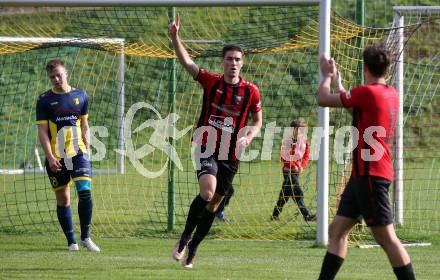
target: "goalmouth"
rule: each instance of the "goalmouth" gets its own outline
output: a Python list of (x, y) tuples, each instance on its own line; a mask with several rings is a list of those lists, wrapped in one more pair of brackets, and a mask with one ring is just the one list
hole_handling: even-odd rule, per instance
[[(124, 72), (125, 64), (125, 58), (124, 49), (125, 39), (121, 38), (64, 38), (42, 37), (0, 37), (0, 44), (7, 45), (22, 44), (26, 44), (28, 49), (58, 47), (62, 46), (71, 47), (84, 47), (93, 48), (99, 50), (106, 50), (109, 48), (118, 53), (118, 59), (119, 69), (117, 79), (116, 78), (118, 87), (117, 117), (118, 132), (117, 141), (118, 143), (117, 148), (120, 150), (124, 150), (125, 146), (124, 139), (124, 124), (123, 120), (124, 116), (125, 100), (125, 89), (124, 85), (125, 81), (125, 76)], [(45, 173), (45, 169), (38, 148), (39, 144), (34, 144), (34, 154), (38, 168), (26, 168), (26, 162), (23, 163), (23, 169), (0, 169), (0, 174), (11, 175), (30, 173)], [(124, 163), (125, 159), (124, 155), (118, 153), (115, 169), (93, 169), (92, 173), (99, 174), (107, 174), (118, 173), (123, 174), (125, 169)]]
[(399, 109), (396, 127), (396, 149), (394, 170), (395, 172), (395, 178), (393, 186), (394, 219), (397, 225), (404, 225), (404, 172), (405, 168), (404, 163), (404, 100), (405, 93), (404, 81), (404, 61), (405, 57), (404, 52), (405, 36), (404, 32), (405, 22), (405, 16), (411, 15), (426, 16), (435, 15), (440, 17), (440, 6), (395, 6), (393, 8), (394, 14), (393, 27), (397, 29), (397, 46), (399, 55), (399, 60), (396, 64), (396, 71), (395, 78), (396, 88), (399, 98)]
[[(76, 0), (65, 1), (59, 0), (7, 0), (0, 3), (1, 6), (40, 6), (87, 7), (122, 6), (126, 7), (131, 6), (166, 6), (170, 7), (177, 6), (268, 6), (295, 5), (307, 5), (314, 6), (319, 5), (319, 51), (315, 61), (319, 61), (319, 55), (323, 54), (330, 57), (330, 16), (331, 0), (223, 0), (164, 0), (166, 1), (132, 0), (123, 1), (115, 0), (98, 0), (94, 1)], [(319, 156), (317, 176), (317, 224), (316, 245), (326, 245), (328, 241), (327, 227), (328, 229), (329, 207), (329, 136), (330, 132), (329, 121), (329, 108), (318, 107), (318, 125), (322, 130), (322, 137), (319, 143)], [(33, 43), (52, 44), (70, 43), (74, 45), (84, 43), (84, 39), (67, 38), (69, 39), (49, 39), (45, 42), (35, 42)], [(121, 110), (118, 116), (118, 123), (122, 118), (124, 105), (123, 96), (124, 88), (119, 89)], [(124, 128), (120, 122), (118, 132), (119, 138), (118, 143), (123, 149), (124, 145), (122, 137)], [(118, 165), (119, 172), (123, 172), (124, 168), (123, 159), (122, 157)], [(88, 44), (99, 43), (92, 40), (102, 40), (100, 39), (88, 39)], [(323, 79), (322, 74), (319, 72), (318, 83)], [(123, 53), (121, 53), (121, 67), (123, 67)], [(115, 41), (114, 44), (123, 44), (123, 42)], [(21, 38), (20, 40), (33, 40), (28, 38)], [(174, 222), (171, 218), (171, 230)], [(123, 75), (120, 79), (123, 86)], [(174, 215), (172, 212), (170, 216)]]

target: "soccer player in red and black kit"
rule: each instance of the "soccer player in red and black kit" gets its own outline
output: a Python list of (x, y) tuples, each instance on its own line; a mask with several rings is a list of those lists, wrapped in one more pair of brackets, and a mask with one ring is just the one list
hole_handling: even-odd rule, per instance
[[(184, 47), (179, 35), (180, 22), (178, 14), (175, 21), (169, 24), (168, 31), (177, 56), (182, 65), (203, 88), (203, 103), (197, 131), (205, 131), (205, 133), (194, 133), (193, 142), (199, 147), (195, 157), (200, 193), (191, 203), (185, 227), (180, 239), (173, 250), (172, 257), (176, 260), (182, 260), (182, 266), (186, 268), (192, 268), (196, 251), (200, 243), (208, 234), (214, 219), (214, 213), (221, 202), (231, 187), (234, 176), (238, 169), (239, 162), (236, 150), (242, 149), (248, 145), (258, 133), (262, 125), (262, 117), (259, 88), (239, 77), (243, 62), (243, 51), (241, 47), (236, 45), (228, 45), (223, 48), (222, 56), (223, 74), (212, 74), (195, 64)], [(252, 123), (248, 130), (244, 133), (240, 130), (247, 125), (247, 121), (249, 114), (252, 119)]]
[[(363, 54), (365, 84), (347, 91), (344, 90), (334, 60), (321, 55), (320, 66), (323, 76), (316, 100), (320, 106), (331, 107), (345, 107), (351, 112), (353, 119), (353, 127), (359, 131), (357, 145), (353, 150), (352, 161), (352, 174), (342, 195), (338, 211), (329, 228), (329, 242), (326, 255), (323, 262), (319, 279), (334, 279), (346, 256), (347, 250), (348, 235), (353, 226), (362, 218), (370, 228), (377, 243), (384, 249), (398, 279), (415, 279), (409, 256), (396, 235), (393, 223), (393, 218), (388, 196), (388, 189), (394, 175), (390, 149), (394, 134), (394, 130), (398, 109), (398, 97), (395, 88), (386, 84), (385, 76), (390, 63), (389, 53), (383, 45), (365, 47)], [(336, 94), (330, 94), (330, 87), (332, 83), (336, 88)]]

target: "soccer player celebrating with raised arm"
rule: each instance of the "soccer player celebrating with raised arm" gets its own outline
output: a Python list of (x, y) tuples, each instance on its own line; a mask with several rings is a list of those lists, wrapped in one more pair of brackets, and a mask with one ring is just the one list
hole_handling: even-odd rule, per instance
[[(393, 218), (388, 196), (388, 188), (394, 176), (390, 147), (393, 140), (394, 130), (398, 108), (398, 97), (396, 91), (393, 87), (386, 84), (385, 76), (390, 63), (389, 53), (383, 45), (365, 47), (363, 54), (365, 84), (345, 92), (333, 59), (329, 59), (322, 55), (320, 61), (320, 66), (323, 76), (323, 80), (320, 85), (317, 97), (317, 101), (320, 106), (333, 107), (344, 107), (350, 110), (353, 118), (353, 126), (359, 132), (357, 142), (352, 154), (352, 174), (342, 195), (338, 210), (329, 228), (329, 242), (326, 254), (324, 258), (319, 279), (334, 279), (346, 256), (347, 252), (348, 235), (353, 226), (363, 218), (370, 229), (376, 241), (384, 250), (392, 266), (397, 279), (415, 279), (409, 256), (396, 235), (393, 223)], [(336, 88), (336, 94), (329, 93), (332, 82)]]
[(81, 240), (80, 244), (89, 250), (99, 252), (99, 247), (89, 238), (89, 230), (92, 216), (91, 177), (91, 166), (88, 156), (90, 141), (90, 135), (88, 121), (88, 99), (86, 94), (83, 90), (71, 87), (67, 80), (68, 74), (64, 64), (61, 60), (56, 59), (48, 62), (46, 68), (47, 73), (53, 88), (40, 95), (37, 102), (36, 113), (39, 139), (46, 156), (45, 164), (48, 176), (55, 194), (57, 205), (57, 216), (62, 229), (67, 239), (69, 251), (78, 251), (79, 249), (74, 237), (74, 230), (70, 205), (70, 187), (73, 181), (78, 193), (78, 210), (81, 232)]
[[(192, 61), (179, 36), (180, 21), (177, 13), (176, 21), (169, 24), (168, 29), (169, 35), (180, 63), (203, 88), (203, 101), (201, 113), (197, 127), (207, 129), (209, 133), (193, 136), (193, 140), (204, 155), (196, 156), (197, 174), (200, 191), (191, 204), (189, 210), (185, 228), (172, 253), (172, 257), (177, 261), (182, 260), (182, 266), (186, 268), (192, 268), (196, 251), (200, 243), (208, 234), (214, 219), (214, 213), (220, 203), (231, 187), (234, 176), (238, 169), (239, 161), (235, 151), (243, 148), (250, 144), (259, 131), (262, 125), (262, 117), (259, 88), (239, 76), (243, 63), (244, 53), (241, 47), (237, 45), (227, 45), (223, 48), (221, 61), (224, 70), (224, 74), (213, 74), (201, 68)], [(247, 123), (249, 113), (252, 119), (252, 127), (241, 137), (240, 131)], [(216, 132), (216, 137), (211, 141), (212, 131)]]

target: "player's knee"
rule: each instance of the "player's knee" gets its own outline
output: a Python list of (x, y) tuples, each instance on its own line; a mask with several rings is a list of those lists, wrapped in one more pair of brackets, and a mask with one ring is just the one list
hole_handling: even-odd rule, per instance
[(79, 200), (82, 201), (87, 201), (91, 200), (91, 192), (90, 181), (86, 180), (79, 180), (74, 182), (77, 190)]
[(57, 199), (57, 205), (61, 207), (69, 207), (70, 205), (70, 200), (69, 198), (66, 198), (62, 199)]
[(348, 232), (346, 233), (340, 230), (337, 224), (333, 223), (331, 223), (328, 230), (329, 238), (331, 240), (336, 240), (334, 241), (341, 240), (347, 238), (348, 234)]
[(334, 240), (336, 236), (336, 232), (335, 231), (334, 226), (331, 225), (333, 224), (330, 224), (328, 230), (328, 235), (330, 240)]
[(294, 193), (295, 197), (299, 199), (304, 197), (304, 194), (302, 190), (299, 186), (295, 186), (293, 190), (293, 195)]
[(62, 207), (66, 207), (70, 206), (70, 196), (69, 189), (67, 188), (56, 191), (55, 193), (57, 204), (57, 205)]
[(200, 195), (202, 199), (209, 202), (210, 201), (211, 201), (214, 195), (214, 191), (209, 190), (205, 190), (200, 192)]
[(386, 232), (374, 232), (373, 230), (373, 236), (375, 240), (381, 247), (392, 246), (398, 245), (400, 242), (397, 236), (393, 236), (390, 234)]

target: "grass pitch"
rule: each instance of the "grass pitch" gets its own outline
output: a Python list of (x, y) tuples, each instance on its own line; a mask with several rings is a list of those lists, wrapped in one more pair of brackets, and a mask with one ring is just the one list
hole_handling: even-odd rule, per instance
[[(83, 248), (78, 252), (68, 252), (63, 235), (0, 235), (0, 279), (197, 279), (317, 279), (325, 249), (313, 247), (313, 242), (225, 241), (207, 240), (201, 244), (192, 270), (183, 269), (178, 263), (171, 259), (170, 253), (175, 241), (170, 239), (128, 238), (95, 238), (96, 243), (103, 249), (101, 253), (90, 253)], [(383, 251), (378, 248), (366, 249), (350, 248), (348, 256), (339, 274), (337, 279), (396, 279)], [(437, 266), (440, 261), (440, 239), (428, 247), (412, 247), (408, 248), (416, 273), (417, 279), (440, 279), (440, 271)]]

